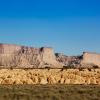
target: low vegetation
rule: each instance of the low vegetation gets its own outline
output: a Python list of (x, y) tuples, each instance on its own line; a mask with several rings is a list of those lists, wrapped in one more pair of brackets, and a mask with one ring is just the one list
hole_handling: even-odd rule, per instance
[(100, 100), (100, 86), (96, 85), (0, 85), (0, 100)]

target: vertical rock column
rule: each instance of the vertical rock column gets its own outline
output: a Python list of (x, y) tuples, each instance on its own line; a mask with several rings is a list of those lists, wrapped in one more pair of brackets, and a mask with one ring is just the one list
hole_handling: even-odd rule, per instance
[(50, 66), (50, 68), (61, 68), (62, 66), (56, 59), (56, 57), (52, 48), (44, 48), (44, 47), (39, 50), (41, 51), (40, 54), (41, 58), (43, 62), (44, 66)]

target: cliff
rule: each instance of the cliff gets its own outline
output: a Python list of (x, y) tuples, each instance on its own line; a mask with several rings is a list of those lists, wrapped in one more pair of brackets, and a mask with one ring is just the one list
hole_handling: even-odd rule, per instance
[(64, 67), (79, 68), (99, 68), (100, 66), (100, 54), (89, 52), (83, 52), (83, 54), (79, 56), (68, 56), (58, 53), (56, 53), (56, 58), (58, 62), (62, 63)]
[(7, 44), (0, 44), (0, 68), (63, 68), (63, 67), (67, 68), (69, 67), (73, 68), (74, 66), (74, 68), (79, 67), (77, 68), (83, 67), (87, 68), (88, 67), (100, 67), (100, 54), (92, 53), (88, 52), (84, 52), (82, 55), (78, 56), (67, 56), (63, 54), (57, 53), (55, 54), (52, 48), (46, 47), (36, 48), (24, 46), (13, 45)]
[(63, 54), (59, 53), (56, 53), (56, 60), (61, 63), (64, 65), (62, 66), (69, 67), (69, 66), (72, 67), (70, 66), (74, 67), (79, 66), (81, 62), (82, 59), (83, 61), (82, 56), (83, 55), (79, 56), (67, 56)]
[(46, 48), (48, 47), (44, 48), (46, 47), (38, 48), (28, 47), (15, 45), (5, 44), (0, 44), (0, 67), (11, 68), (11, 67), (14, 68), (42, 68), (49, 67), (53, 68), (51, 67), (56, 68), (57, 66), (57, 68), (61, 67), (61, 64), (60, 63), (56, 61), (56, 58), (52, 48)]
[(86, 64), (95, 65), (99, 67), (100, 67), (100, 54), (89, 52), (84, 52), (83, 55), (83, 60), (82, 58), (81, 64), (85, 64), (86, 66)]

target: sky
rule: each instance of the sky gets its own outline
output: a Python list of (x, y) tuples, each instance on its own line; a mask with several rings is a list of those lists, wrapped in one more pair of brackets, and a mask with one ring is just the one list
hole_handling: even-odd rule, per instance
[(100, 53), (100, 44), (99, 46), (100, 40), (100, 0), (0, 0), (0, 43), (15, 44), (28, 46), (39, 47), (45, 46), (48, 47), (53, 47), (56, 53), (57, 52), (64, 53), (64, 54), (69, 55), (78, 55), (82, 53), (84, 51), (95, 52)]

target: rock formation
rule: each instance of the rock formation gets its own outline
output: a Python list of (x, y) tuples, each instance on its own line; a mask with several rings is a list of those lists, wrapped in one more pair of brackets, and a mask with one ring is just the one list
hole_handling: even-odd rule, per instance
[(45, 69), (27, 69), (29, 70), (21, 69), (11, 69), (13, 70), (7, 69), (1, 69), (0, 72), (0, 85), (3, 84), (44, 84), (42, 85), (47, 84), (84, 84), (82, 85), (87, 84), (93, 84), (91, 85), (95, 84), (100, 85), (100, 69), (92, 69), (90, 72), (88, 69), (84, 69), (81, 71), (78, 69), (71, 69), (63, 70), (63, 71), (60, 69), (49, 69), (51, 70)]
[(56, 61), (56, 58), (52, 48), (43, 47), (41, 48), (36, 48), (21, 46), (14, 45), (4, 44), (0, 44), (0, 67), (13, 68), (40, 68), (51, 67), (56, 68), (57, 66), (57, 68), (61, 67), (61, 64), (60, 63)]
[(70, 68), (70, 67), (73, 68), (96, 68), (100, 67), (100, 54), (89, 52), (83, 52), (83, 55), (77, 56), (68, 56), (58, 53), (55, 54), (56, 56), (57, 61), (63, 64), (63, 66)]
[(86, 52), (82, 54), (84, 55), (78, 56), (67, 56), (63, 54), (57, 53), (55, 54), (52, 48), (44, 47), (40, 48), (36, 48), (23, 46), (14, 45), (6, 44), (0, 44), (0, 68), (61, 68), (65, 67), (67, 68), (71, 67), (71, 68), (75, 67), (73, 68), (84, 67), (98, 67), (96, 66), (100, 67), (100, 54)]
[[(4, 44), (0, 44), (0, 69), (1, 67), (0, 74), (0, 84), (98, 84), (100, 85), (100, 54), (92, 53), (88, 52), (84, 52), (83, 55), (79, 56), (67, 56), (63, 54), (57, 53), (55, 54), (52, 48), (44, 47), (40, 48), (36, 48), (23, 46), (14, 45)], [(63, 69), (66, 68), (71, 68), (78, 68), (80, 69)], [(32, 69), (24, 69), (26, 68), (34, 68)], [(95, 69), (90, 69), (90, 67), (94, 68)], [(56, 68), (54, 69), (48, 69), (50, 68)], [(64, 68), (62, 69), (57, 69), (59, 68)], [(84, 67), (85, 69), (81, 68)], [(11, 68), (13, 69), (8, 69)], [(98, 66), (99, 68), (97, 68)], [(7, 69), (4, 69), (5, 68)], [(42, 68), (44, 69), (41, 69)]]
[(55, 54), (56, 56), (57, 61), (63, 64), (63, 66), (68, 67), (74, 67), (80, 65), (81, 59), (82, 61), (82, 56), (68, 56), (58, 53)]
[(87, 65), (88, 64), (89, 65), (96, 66), (100, 67), (100, 54), (88, 52), (84, 52), (83, 55), (83, 59), (81, 61), (82, 66), (83, 65)]

